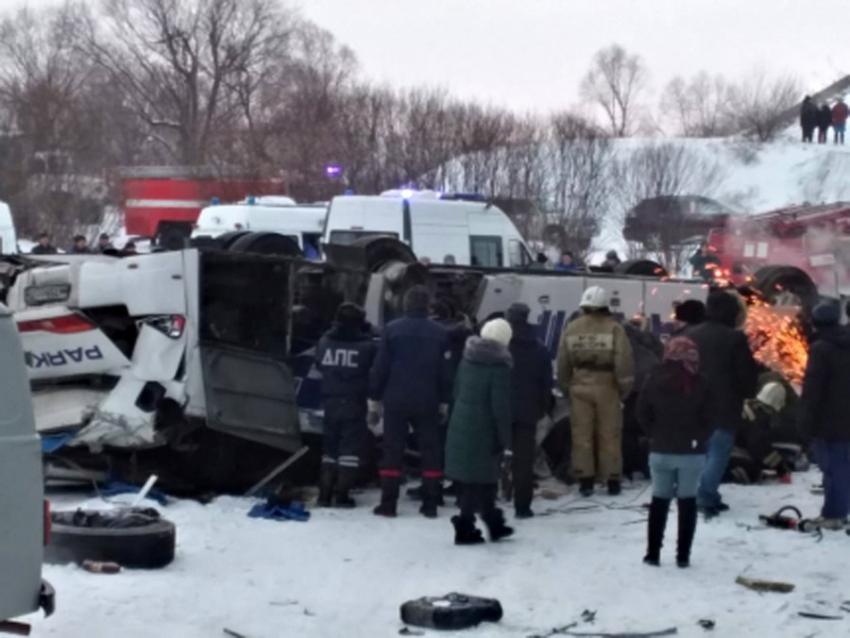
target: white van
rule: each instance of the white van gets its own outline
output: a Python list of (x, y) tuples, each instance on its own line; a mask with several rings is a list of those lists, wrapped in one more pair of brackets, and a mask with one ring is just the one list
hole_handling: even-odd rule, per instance
[(7, 204), (0, 202), (0, 254), (18, 254), (17, 237), (15, 227), (10, 208)]
[(524, 240), (508, 216), (500, 208), (479, 200), (457, 199), (430, 191), (415, 193), (407, 191), (389, 191), (379, 196), (341, 196), (333, 198), (328, 212), (323, 239), (326, 244), (350, 244), (363, 237), (378, 235), (391, 236), (408, 244), (419, 259), (426, 259), (432, 263), (454, 263), (461, 265), (497, 268), (501, 267), (522, 268), (532, 264), (532, 256)]
[(0, 358), (3, 380), (0, 387), (0, 513), (0, 633), (17, 628), (23, 631), (24, 625), (8, 625), (10, 619), (31, 613), (42, 607), (47, 615), (52, 613), (54, 605), (53, 589), (41, 579), (44, 545), (49, 535), (49, 509), (44, 499), (41, 441), (36, 431), (22, 345), (10, 312), (4, 305), (0, 304)]
[(298, 205), (288, 197), (255, 197), (241, 203), (209, 206), (201, 210), (192, 238), (215, 238), (227, 233), (236, 231), (271, 232), (292, 238), (309, 257), (318, 255), (327, 208), (325, 204)]

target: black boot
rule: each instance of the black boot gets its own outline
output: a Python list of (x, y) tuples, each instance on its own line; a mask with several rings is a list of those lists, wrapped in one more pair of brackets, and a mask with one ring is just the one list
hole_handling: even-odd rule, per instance
[(621, 493), (621, 481), (618, 479), (610, 479), (608, 482), (608, 494), (611, 496), (619, 496)]
[(480, 530), (475, 525), (474, 519), (469, 519), (458, 516), (454, 516), (451, 520), (455, 530), (455, 545), (474, 545), (484, 543), (485, 540)]
[(487, 513), (483, 518), (488, 531), (489, 538), (492, 542), (496, 542), (502, 539), (513, 535), (514, 530), (505, 524), (505, 519), (502, 510), (495, 508)]
[(439, 479), (424, 479), (422, 486), (422, 504), (420, 508), (420, 513), (425, 517), (430, 519), (437, 518), (438, 512), (438, 505), (441, 499), (441, 483)]
[(651, 501), (648, 524), (648, 547), (644, 562), (649, 565), (655, 566), (659, 566), (660, 562), (660, 551), (663, 544), (663, 540), (671, 499), (663, 499), (654, 497)]
[(690, 555), (698, 519), (696, 498), (678, 499), (678, 532), (677, 555), (677, 565), (681, 568), (687, 568), (690, 564)]
[(401, 477), (382, 477), (382, 495), (380, 504), (372, 512), (378, 516), (393, 518), (397, 516), (397, 503), (399, 495), (401, 481)]
[(356, 502), (350, 495), (350, 491), (355, 486), (359, 469), (351, 467), (341, 467), (339, 470), (338, 482), (336, 490), (336, 494), (334, 503), (337, 508), (350, 509), (356, 507)]
[(595, 479), (591, 478), (584, 478), (580, 480), (580, 495), (585, 498), (589, 497), (593, 495), (594, 489)]
[(325, 508), (331, 507), (334, 488), (336, 480), (337, 469), (335, 465), (326, 463), (321, 466), (319, 489), (319, 495), (317, 501), (317, 506)]

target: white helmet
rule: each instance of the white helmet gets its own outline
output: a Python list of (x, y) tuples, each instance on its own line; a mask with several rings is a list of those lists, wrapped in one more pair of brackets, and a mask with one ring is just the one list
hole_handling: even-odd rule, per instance
[(757, 396), (757, 400), (768, 407), (777, 412), (781, 411), (785, 405), (786, 397), (786, 391), (783, 385), (777, 382), (769, 382), (764, 385)]
[(487, 322), (482, 328), (480, 335), (482, 339), (495, 341), (506, 347), (510, 344), (512, 337), (512, 329), (509, 323), (505, 319), (497, 318)]
[(598, 286), (593, 286), (586, 289), (581, 297), (580, 308), (585, 309), (609, 309), (609, 296), (606, 290)]

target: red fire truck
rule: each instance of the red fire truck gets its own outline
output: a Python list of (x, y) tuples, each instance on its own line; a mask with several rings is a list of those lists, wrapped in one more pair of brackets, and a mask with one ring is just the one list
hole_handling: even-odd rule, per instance
[(836, 297), (850, 293), (850, 202), (816, 205), (801, 205), (750, 216), (729, 216), (724, 227), (712, 230), (708, 237), (708, 242), (718, 261), (716, 277), (726, 279), (738, 285), (754, 282), (762, 289), (794, 291), (808, 297), (819, 294)]
[(208, 168), (166, 166), (162, 167), (134, 167), (121, 170), (125, 225), (127, 234), (158, 239), (159, 243), (182, 242), (188, 238), (202, 208), (217, 200), (224, 202), (237, 202), (250, 196), (286, 194), (286, 184), (284, 178), (260, 178), (234, 175), (224, 176)]

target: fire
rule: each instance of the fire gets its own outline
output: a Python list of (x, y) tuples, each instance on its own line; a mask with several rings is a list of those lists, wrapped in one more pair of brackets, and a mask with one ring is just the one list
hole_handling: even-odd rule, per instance
[(791, 306), (772, 306), (760, 299), (750, 299), (745, 328), (755, 359), (760, 363), (780, 373), (793, 384), (802, 383), (808, 359), (808, 345), (798, 320), (799, 308)]

